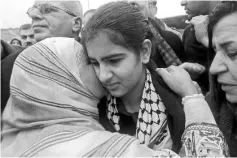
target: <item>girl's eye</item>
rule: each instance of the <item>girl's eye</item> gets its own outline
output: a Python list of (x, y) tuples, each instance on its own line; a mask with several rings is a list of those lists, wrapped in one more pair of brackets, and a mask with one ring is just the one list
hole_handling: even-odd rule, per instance
[(88, 58), (87, 60), (87, 64), (90, 65), (94, 65), (98, 64), (98, 62), (89, 60)]
[(99, 63), (94, 61), (90, 61), (90, 65), (95, 66), (99, 66)]
[(117, 64), (123, 59), (111, 59), (108, 61), (112, 64)]

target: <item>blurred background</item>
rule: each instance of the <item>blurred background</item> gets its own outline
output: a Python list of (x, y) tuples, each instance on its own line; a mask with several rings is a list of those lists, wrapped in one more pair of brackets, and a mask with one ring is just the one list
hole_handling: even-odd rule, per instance
[[(29, 8), (33, 5), (34, 1), (35, 0), (1, 0), (0, 3), (0, 17), (1, 39), (2, 39), (8, 42), (9, 41), (14, 37), (15, 37), (19, 36), (19, 32), (18, 30), (20, 25), (27, 23), (32, 23), (26, 13), (28, 8)], [(173, 27), (174, 27), (180, 30), (184, 29), (185, 25), (184, 21), (185, 21), (186, 18), (184, 9), (180, 4), (181, 0), (158, 0), (157, 3), (158, 11), (156, 17), (157, 17), (163, 20), (168, 26)], [(93, 9), (97, 8), (103, 4), (114, 0), (80, 0), (83, 6), (83, 10), (84, 14), (88, 9)]]

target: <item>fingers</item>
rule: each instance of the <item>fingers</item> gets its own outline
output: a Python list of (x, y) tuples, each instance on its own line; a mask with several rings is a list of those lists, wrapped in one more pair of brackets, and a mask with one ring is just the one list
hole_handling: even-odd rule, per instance
[(167, 71), (171, 71), (168, 67), (167, 69), (161, 68), (157, 68), (156, 70), (159, 75), (164, 79), (162, 80), (166, 80), (165, 81), (170, 78), (171, 74)]
[(200, 73), (201, 71), (201, 73), (205, 71), (206, 68), (202, 65), (197, 63), (195, 63), (196, 68)]
[(193, 72), (202, 73), (205, 71), (205, 67), (197, 63), (192, 63), (186, 62), (182, 64), (179, 66), (179, 67), (184, 69), (189, 72)]
[(183, 69), (181, 69), (177, 66), (174, 66), (172, 65), (166, 68), (158, 68), (156, 69), (157, 73), (161, 76), (166, 83), (172, 82), (174, 78), (174, 76), (181, 72)]

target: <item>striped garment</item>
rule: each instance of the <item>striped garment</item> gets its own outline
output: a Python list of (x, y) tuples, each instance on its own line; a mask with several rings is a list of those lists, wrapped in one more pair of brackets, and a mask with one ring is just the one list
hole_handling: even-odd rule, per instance
[[(122, 156), (131, 157), (135, 157), (139, 156), (146, 157), (179, 156), (172, 151), (165, 149), (154, 151), (143, 145), (134, 137), (117, 133), (111, 133), (105, 130), (98, 122), (98, 113), (97, 104), (99, 100), (103, 95), (103, 90), (95, 75), (93, 68), (87, 64), (87, 57), (84, 53), (81, 45), (73, 39), (67, 38), (49, 38), (30, 47), (20, 54), (15, 63), (12, 74), (11, 81), (11, 93), (5, 110), (3, 114), (2, 123), (3, 124), (1, 136), (1, 156), (6, 157), (31, 157), (40, 156), (55, 157), (59, 156), (64, 157), (89, 157), (93, 156), (100, 157), (118, 157)], [(219, 139), (219, 146), (223, 144), (224, 138), (217, 127), (207, 128), (208, 125), (199, 126), (193, 125), (186, 130), (183, 139), (183, 144), (187, 146), (185, 151), (188, 155), (196, 152), (200, 148), (191, 146), (192, 152), (189, 152), (190, 141), (195, 144), (204, 137), (210, 136), (209, 131), (215, 131), (213, 137)], [(198, 137), (192, 137), (202, 128), (202, 135)], [(221, 134), (217, 135), (218, 131)]]

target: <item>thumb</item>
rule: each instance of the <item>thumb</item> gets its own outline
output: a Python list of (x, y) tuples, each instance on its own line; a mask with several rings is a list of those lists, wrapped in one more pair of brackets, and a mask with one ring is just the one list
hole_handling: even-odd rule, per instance
[(205, 71), (206, 69), (203, 65), (196, 63), (195, 64), (198, 68), (201, 73)]

